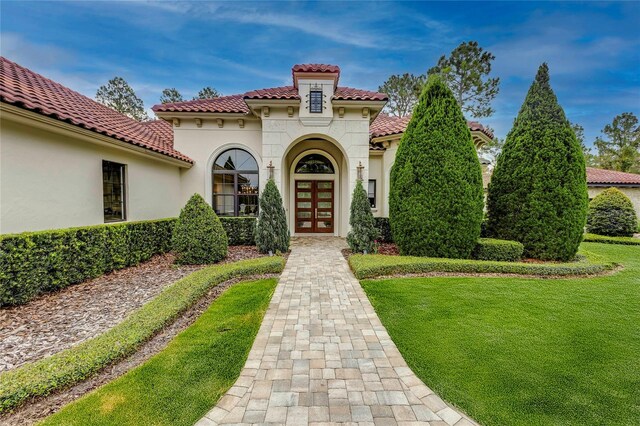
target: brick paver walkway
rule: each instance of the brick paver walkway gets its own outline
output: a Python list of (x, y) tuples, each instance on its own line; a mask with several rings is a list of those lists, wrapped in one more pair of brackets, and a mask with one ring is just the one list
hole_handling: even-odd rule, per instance
[(418, 379), (408, 367), (375, 313), (363, 290), (351, 272), (340, 251), (345, 244), (343, 239), (327, 237), (294, 239), (290, 256), (240, 378), (212, 410), (198, 422), (197, 426), (224, 424), (340, 424), (381, 425), (410, 424), (467, 426), (477, 424), (446, 403)]

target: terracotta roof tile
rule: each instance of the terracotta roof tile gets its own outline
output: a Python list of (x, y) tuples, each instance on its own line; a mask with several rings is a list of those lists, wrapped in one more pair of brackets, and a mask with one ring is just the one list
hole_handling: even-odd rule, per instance
[(640, 185), (640, 174), (630, 173), (588, 167), (586, 168), (587, 176), (587, 184), (596, 184), (605, 185), (607, 184), (614, 185), (618, 184), (623, 185)]
[(286, 86), (282, 87), (270, 88), (264, 89), (260, 89), (247, 92), (243, 95), (244, 99), (286, 99), (299, 100), (300, 98), (298, 91), (294, 86)]
[(173, 145), (166, 137), (166, 133), (157, 132), (157, 124), (146, 125), (117, 112), (83, 95), (0, 56), (0, 101), (66, 122), (164, 155), (191, 163), (193, 162), (190, 158), (173, 149)]
[(159, 104), (152, 107), (153, 112), (204, 112), (227, 113), (236, 113), (249, 114), (250, 110), (244, 101), (243, 95), (232, 95), (209, 99), (200, 99), (189, 101), (163, 104)]
[(329, 73), (335, 73), (340, 74), (340, 70), (339, 66), (335, 65), (325, 64), (297, 64), (292, 67), (292, 73), (299, 72)]
[[(370, 127), (370, 136), (373, 138), (398, 134), (400, 134), (404, 132), (411, 118), (410, 116), (402, 117), (396, 117), (381, 113), (376, 118)], [(479, 131), (491, 138), (493, 138), (493, 134), (487, 129), (479, 123), (468, 121), (467, 124), (471, 131)]]
[(387, 101), (388, 97), (386, 94), (377, 92), (358, 89), (347, 87), (337, 87), (332, 99), (339, 100), (354, 100), (377, 101)]

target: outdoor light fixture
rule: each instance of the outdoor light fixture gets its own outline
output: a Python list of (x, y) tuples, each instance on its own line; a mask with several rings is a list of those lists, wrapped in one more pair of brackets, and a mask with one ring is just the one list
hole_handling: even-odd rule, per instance
[(357, 179), (361, 181), (363, 180), (363, 173), (364, 167), (360, 161), (359, 164), (357, 167)]
[(268, 166), (267, 165), (269, 179), (274, 179), (274, 171), (275, 167), (273, 165), (271, 160)]

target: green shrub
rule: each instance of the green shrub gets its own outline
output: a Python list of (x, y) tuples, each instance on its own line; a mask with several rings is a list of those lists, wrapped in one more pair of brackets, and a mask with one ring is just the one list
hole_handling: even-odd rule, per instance
[(181, 313), (207, 293), (213, 286), (236, 277), (282, 272), (285, 262), (283, 257), (265, 257), (226, 264), (211, 266), (193, 273), (168, 287), (152, 300), (132, 313), (122, 322), (103, 334), (51, 356), (4, 373), (0, 374), (0, 413), (7, 412), (31, 398), (43, 396), (88, 378), (113, 362), (122, 359), (137, 350), (140, 345), (172, 321)]
[(347, 236), (347, 242), (353, 253), (372, 253), (374, 248), (374, 244), (379, 235), (377, 230), (374, 224), (374, 220), (367, 194), (362, 184), (362, 180), (357, 180), (353, 194), (350, 209), (350, 222), (351, 229)]
[(522, 259), (524, 248), (522, 244), (516, 241), (512, 241), (486, 238), (480, 238), (473, 252), (473, 258), (479, 260), (505, 261), (512, 262), (518, 261)]
[(290, 233), (286, 221), (286, 215), (280, 194), (274, 180), (269, 178), (260, 198), (260, 211), (256, 227), (255, 239), (259, 251), (263, 253), (269, 253), (285, 252), (289, 251)]
[(436, 75), (430, 76), (399, 145), (394, 164), (391, 171), (389, 203), (392, 234), (401, 254), (423, 256), (463, 258), (469, 258), (479, 237), (483, 211), (483, 192), (481, 168), (467, 123), (458, 104), (451, 91)]
[(242, 245), (247, 246), (251, 246), (255, 245), (255, 236), (256, 218), (252, 217), (219, 217), (221, 223), (228, 238), (230, 246), (237, 246)]
[(123, 223), (4, 235), (0, 236), (0, 306), (24, 303), (44, 292), (58, 290), (73, 284), (96, 277), (108, 272), (137, 264), (148, 259), (153, 255), (169, 251), (172, 231), (176, 219), (163, 219), (161, 220)]
[(460, 259), (452, 259), (400, 256), (376, 255), (357, 255), (350, 256), (349, 263), (355, 275), (358, 279), (372, 278), (382, 276), (429, 273), (434, 272), (459, 273), (463, 274), (472, 273), (492, 273), (546, 276), (563, 276), (586, 275), (602, 273), (612, 269), (618, 265), (614, 263), (596, 262), (586, 259), (577, 262), (561, 263), (538, 263), (506, 262)]
[(638, 225), (637, 219), (634, 207), (630, 199), (622, 192), (616, 188), (611, 187), (605, 190), (599, 194), (589, 203), (586, 228), (587, 232), (595, 234), (608, 236), (629, 237), (633, 235)]
[(382, 243), (393, 243), (393, 240), (389, 218), (385, 217), (374, 217), (374, 225), (378, 231), (379, 239), (378, 241)]
[(585, 162), (581, 146), (550, 85), (547, 64), (542, 64), (507, 138), (492, 176), (488, 191), (488, 236), (501, 239), (520, 241), (525, 246), (525, 256), (545, 260), (568, 260), (574, 257), (581, 241), (586, 218), (587, 196)]
[(633, 245), (640, 245), (640, 238), (630, 237), (615, 237), (605, 236), (594, 234), (585, 234), (583, 241), (586, 242), (593, 242), (610, 244)]
[(228, 240), (221, 223), (214, 211), (199, 194), (194, 194), (182, 210), (174, 228), (172, 239), (173, 249), (176, 255), (176, 263), (183, 264), (206, 264), (215, 263), (225, 258), (228, 250)]

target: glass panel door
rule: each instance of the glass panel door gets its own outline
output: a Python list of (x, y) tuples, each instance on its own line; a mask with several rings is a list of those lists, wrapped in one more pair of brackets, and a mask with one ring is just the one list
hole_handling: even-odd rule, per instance
[(299, 233), (333, 233), (334, 229), (334, 181), (295, 181), (295, 231)]

